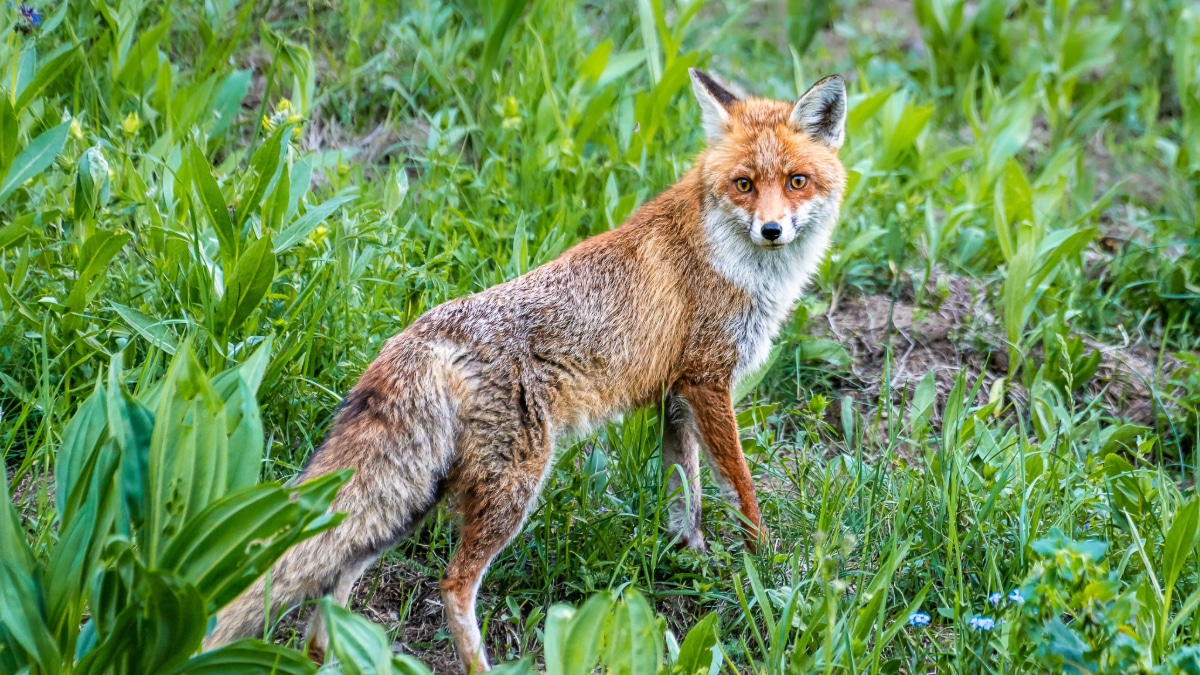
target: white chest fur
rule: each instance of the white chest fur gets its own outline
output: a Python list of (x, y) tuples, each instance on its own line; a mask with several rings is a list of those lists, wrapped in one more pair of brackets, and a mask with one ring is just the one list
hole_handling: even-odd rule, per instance
[(715, 215), (709, 217), (706, 227), (710, 237), (711, 262), (718, 272), (749, 295), (750, 303), (746, 310), (730, 318), (727, 331), (737, 347), (738, 358), (733, 375), (735, 383), (760, 368), (769, 356), (772, 342), (791, 315), (805, 287), (815, 272), (826, 251), (836, 214), (832, 219), (811, 221), (807, 230), (782, 250), (767, 250), (753, 243), (728, 216)]

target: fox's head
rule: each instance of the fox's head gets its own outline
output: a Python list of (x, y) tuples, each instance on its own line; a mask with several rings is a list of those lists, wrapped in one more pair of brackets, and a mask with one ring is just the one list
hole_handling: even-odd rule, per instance
[(717, 214), (718, 226), (733, 229), (721, 235), (745, 236), (762, 249), (777, 250), (817, 230), (827, 231), (835, 222), (846, 185), (846, 173), (836, 154), (843, 143), (846, 112), (846, 97), (843, 79), (835, 74), (818, 82), (795, 103), (754, 98), (740, 99), (698, 69), (690, 70), (694, 92), (700, 104), (708, 146), (700, 162), (707, 198), (706, 209)]

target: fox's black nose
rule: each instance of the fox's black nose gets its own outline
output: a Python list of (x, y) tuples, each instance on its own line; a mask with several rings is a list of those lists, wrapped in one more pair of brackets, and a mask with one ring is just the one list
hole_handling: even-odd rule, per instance
[(761, 229), (761, 233), (764, 239), (768, 241), (774, 241), (781, 237), (783, 232), (781, 226), (776, 222), (772, 221), (764, 224)]

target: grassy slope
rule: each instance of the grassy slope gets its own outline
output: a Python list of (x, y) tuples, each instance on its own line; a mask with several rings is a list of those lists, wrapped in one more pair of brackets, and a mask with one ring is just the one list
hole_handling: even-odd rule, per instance
[[(384, 11), (371, 3), (141, 6), (124, 0), (109, 20), (87, 6), (72, 7), (29, 36), (7, 29), (0, 48), (4, 90), (23, 92), (59, 46), (77, 40), (86, 47), (16, 113), (18, 149), (68, 116), (77, 121), (54, 165), (0, 204), (0, 224), (16, 222), (21, 236), (1, 239), (0, 436), (11, 481), (27, 486), (25, 509), (35, 536), (49, 536), (52, 517), (44, 483), (63, 427), (112, 355), (122, 349), (131, 387), (148, 387), (166, 367), (162, 345), (186, 338), (213, 371), (239, 360), (266, 334), (276, 335), (275, 359), (258, 394), (268, 435), (267, 479), (289, 477), (319, 442), (339, 399), (386, 339), (430, 306), (519, 275), (592, 233), (608, 229), (683, 173), (701, 141), (685, 69), (700, 64), (757, 94), (786, 98), (827, 71), (851, 74), (852, 110), (844, 159), (855, 175), (834, 252), (761, 382), (739, 409), (774, 546), (754, 559), (768, 587), (846, 583), (851, 592), (903, 543), (912, 544), (881, 615), (893, 618), (929, 584), (923, 607), (937, 615), (932, 633), (903, 633), (889, 645), (888, 658), (970, 665), (977, 638), (962, 628), (967, 617), (987, 612), (985, 596), (1017, 585), (1032, 568), (1031, 543), (1057, 527), (1071, 537), (1108, 540), (1108, 562), (1132, 589), (1148, 579), (1193, 469), (1200, 384), (1190, 357), (1198, 347), (1196, 166), (1200, 164), (1200, 24), (1179, 16), (1184, 2), (1103, 4), (1081, 0), (1065, 13), (1024, 2), (983, 2), (978, 14), (955, 21), (954, 2), (922, 2), (923, 20), (893, 3), (841, 2), (809, 45), (799, 38), (811, 19), (768, 4), (646, 7), (537, 2), (522, 15), (426, 1)], [(677, 630), (720, 611), (726, 650), (740, 663), (757, 647), (737, 595), (743, 562), (733, 523), (716, 498), (707, 501), (713, 556), (673, 552), (662, 534), (656, 413), (647, 410), (563, 451), (528, 530), (502, 555), (485, 583), (483, 605), (494, 653), (513, 656), (538, 647), (535, 625), (548, 604), (631, 583), (644, 590)], [(214, 291), (237, 275), (223, 259), (216, 227), (176, 192), (193, 143), (214, 163), (219, 188), (235, 213), (254, 195), (252, 150), (270, 143), (261, 116), (286, 124), (285, 96), (303, 122), (290, 150), (291, 176), (312, 168), (312, 191), (295, 190), (300, 214), (337, 195), (354, 197), (278, 255), (268, 293), (235, 322)], [(440, 514), (371, 573), (360, 597), (419, 654), (441, 664), (450, 654), (431, 586), (454, 546), (453, 528)], [(914, 318), (877, 341), (871, 369), (843, 331), (825, 332), (862, 297), (859, 320), (901, 307)], [(966, 305), (931, 362), (905, 371), (905, 328), (939, 315), (948, 303)], [(245, 243), (286, 228), (254, 204), (238, 237)], [(131, 235), (115, 257), (86, 269), (96, 232)], [(107, 164), (93, 187), (77, 179), (95, 145)], [(1093, 377), (1086, 355), (1096, 345), (1115, 346), (1102, 369)], [(1176, 606), (1197, 586), (1191, 561), (1174, 595)], [(1130, 395), (1112, 399), (1120, 371), (1137, 381)], [(824, 575), (811, 573), (816, 548), (833, 552)], [(1131, 397), (1154, 402), (1135, 414), (1113, 404)], [(960, 364), (969, 370), (965, 392), (949, 390)], [(1089, 345), (1068, 359), (1061, 346), (1082, 335)], [(1114, 451), (1139, 468), (1121, 474)], [(1186, 622), (1170, 643), (1193, 640)]]

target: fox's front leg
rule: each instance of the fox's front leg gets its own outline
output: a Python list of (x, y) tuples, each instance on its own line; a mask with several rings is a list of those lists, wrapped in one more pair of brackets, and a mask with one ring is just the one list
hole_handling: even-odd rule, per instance
[(761, 522), (761, 515), (752, 478), (741, 447), (729, 387), (724, 383), (699, 382), (684, 380), (676, 385), (676, 391), (692, 408), (696, 423), (715, 468), (736, 497), (738, 509), (746, 521), (746, 540), (748, 547), (754, 550), (765, 537)]
[(678, 537), (678, 544), (704, 553), (707, 549), (701, 527), (701, 488), (699, 459), (701, 442), (691, 407), (679, 396), (673, 394), (667, 396), (664, 402), (664, 415), (662, 449), (662, 464), (670, 495), (668, 529), (672, 537)]

